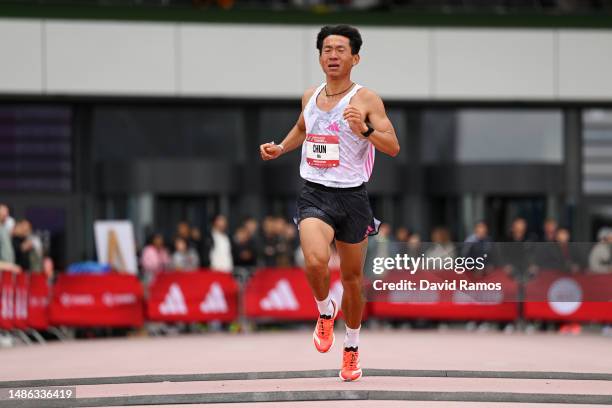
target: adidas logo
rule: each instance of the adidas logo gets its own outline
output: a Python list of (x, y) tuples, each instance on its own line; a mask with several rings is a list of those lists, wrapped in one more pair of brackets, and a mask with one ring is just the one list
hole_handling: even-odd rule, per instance
[(330, 124), (326, 129), (335, 132), (340, 132), (340, 129), (337, 123), (338, 122), (334, 122)]
[(263, 310), (297, 310), (299, 307), (296, 297), (287, 279), (280, 279), (277, 283), (267, 294), (265, 298), (261, 299), (260, 306)]
[(173, 283), (170, 287), (168, 292), (165, 297), (163, 302), (159, 306), (159, 311), (162, 315), (181, 314), (187, 314), (187, 308), (185, 302), (184, 296), (178, 284)]
[(228, 306), (222, 289), (220, 284), (216, 282), (213, 282), (204, 300), (200, 304), (200, 311), (204, 313), (224, 313), (228, 311)]

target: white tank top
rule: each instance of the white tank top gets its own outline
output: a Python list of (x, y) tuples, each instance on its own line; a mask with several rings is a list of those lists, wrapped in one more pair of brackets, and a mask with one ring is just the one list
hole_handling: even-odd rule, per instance
[(338, 187), (342, 188), (358, 186), (369, 180), (374, 165), (375, 149), (372, 143), (354, 134), (343, 116), (343, 111), (355, 94), (362, 86), (357, 84), (340, 100), (334, 108), (327, 112), (320, 109), (316, 104), (317, 95), (322, 91), (327, 83), (323, 83), (314, 92), (303, 111), (306, 127), (306, 138), (302, 146), (302, 154), (300, 168), (300, 175), (303, 179), (330, 187)]

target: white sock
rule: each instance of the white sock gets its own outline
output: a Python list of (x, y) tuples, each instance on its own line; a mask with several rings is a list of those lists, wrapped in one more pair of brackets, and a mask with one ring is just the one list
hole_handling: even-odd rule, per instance
[(344, 347), (353, 347), (357, 348), (359, 345), (359, 336), (361, 325), (356, 329), (352, 329), (347, 326), (346, 327), (346, 333), (344, 343)]
[(331, 295), (329, 292), (328, 295), (324, 300), (320, 301), (319, 300), (315, 298), (320, 315), (325, 315), (332, 316), (333, 314), (333, 306), (331, 302)]

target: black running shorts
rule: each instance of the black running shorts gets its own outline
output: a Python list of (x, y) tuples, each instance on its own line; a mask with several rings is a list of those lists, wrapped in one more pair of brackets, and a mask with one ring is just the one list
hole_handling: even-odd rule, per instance
[(311, 182), (306, 181), (297, 201), (297, 213), (294, 220), (298, 226), (301, 220), (312, 217), (320, 219), (331, 226), (335, 232), (335, 239), (347, 243), (358, 243), (362, 241), (368, 236), (377, 234), (380, 221), (374, 218), (366, 189), (364, 184), (356, 187), (344, 188), (334, 188)]

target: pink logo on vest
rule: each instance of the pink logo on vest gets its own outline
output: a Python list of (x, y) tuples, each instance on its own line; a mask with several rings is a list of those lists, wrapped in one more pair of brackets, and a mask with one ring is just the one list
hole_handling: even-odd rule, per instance
[(326, 129), (330, 131), (336, 132), (340, 132), (340, 129), (337, 123), (338, 122), (334, 122), (330, 124)]

